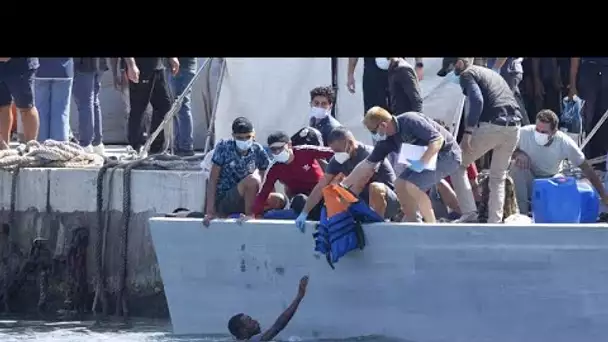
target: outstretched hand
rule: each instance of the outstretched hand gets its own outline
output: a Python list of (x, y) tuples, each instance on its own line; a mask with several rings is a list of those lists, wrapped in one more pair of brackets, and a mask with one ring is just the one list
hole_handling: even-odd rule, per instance
[(309, 277), (307, 276), (303, 276), (305, 277), (302, 277), (299, 283), (298, 292), (298, 296), (303, 298), (306, 293)]

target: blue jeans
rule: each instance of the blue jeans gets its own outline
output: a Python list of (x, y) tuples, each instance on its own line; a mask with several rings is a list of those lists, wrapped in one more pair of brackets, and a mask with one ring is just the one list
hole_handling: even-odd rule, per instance
[(68, 141), (70, 128), (69, 123), (70, 103), (71, 99), (72, 79), (36, 79), (35, 84), (34, 99), (39, 115), (40, 129), (39, 127), (38, 141), (43, 141), (49, 139), (60, 141)]
[(73, 94), (79, 114), (79, 144), (84, 147), (90, 145), (98, 146), (102, 141), (102, 120), (101, 116), (99, 96), (103, 72), (75, 72), (74, 81)]
[[(192, 89), (189, 89), (184, 97), (182, 105), (174, 121), (175, 138), (178, 151), (193, 151), (193, 124), (191, 106), (191, 97)], [(169, 86), (173, 94), (175, 99), (181, 94), (196, 74), (197, 68), (196, 64), (190, 67), (184, 66), (180, 68), (179, 73), (175, 76), (171, 75), (170, 70), (168, 70), (168, 74)]]

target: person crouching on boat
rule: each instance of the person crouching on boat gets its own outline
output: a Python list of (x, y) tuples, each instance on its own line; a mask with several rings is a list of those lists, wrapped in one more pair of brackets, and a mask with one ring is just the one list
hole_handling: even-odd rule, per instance
[[(322, 200), (322, 191), (327, 185), (344, 176), (349, 176), (353, 169), (362, 161), (369, 157), (374, 148), (357, 141), (351, 131), (343, 127), (337, 127), (330, 132), (327, 140), (330, 147), (335, 152), (326, 169), (324, 177), (320, 180), (309, 195), (303, 210), (296, 220), (296, 226), (303, 232), (308, 214)], [(398, 198), (394, 191), (395, 173), (388, 160), (384, 159), (379, 166), (369, 178), (360, 182), (363, 186), (350, 189), (354, 194), (360, 194), (362, 200), (368, 204), (376, 213), (387, 219), (393, 218), (399, 211), (400, 206)]]
[[(265, 175), (263, 181), (260, 191), (255, 199), (252, 210), (253, 214), (257, 217), (263, 214), (264, 208), (271, 198), (282, 195), (272, 192), (276, 181), (283, 183), (286, 189), (286, 194), (288, 198), (293, 198), (296, 196), (308, 196), (318, 182), (322, 179), (324, 174), (319, 162), (321, 160), (328, 160), (332, 158), (334, 154), (330, 148), (308, 145), (296, 146), (292, 146), (290, 137), (284, 132), (275, 132), (270, 135), (267, 141), (271, 154), (272, 162)], [(320, 206), (314, 213), (317, 220), (320, 215)]]
[[(437, 122), (421, 113), (415, 112), (407, 112), (394, 117), (387, 111), (380, 107), (373, 107), (366, 113), (363, 122), (367, 129), (373, 134), (376, 144), (371, 154), (351, 172), (364, 175), (372, 174), (375, 168), (390, 152), (399, 152), (401, 148), (412, 148), (412, 145), (427, 147), (419, 159), (405, 161), (408, 167), (400, 174), (395, 184), (396, 191), (404, 216), (405, 220), (414, 222), (418, 220), (416, 214), (418, 210), (426, 223), (435, 223), (436, 220), (431, 201), (426, 192), (444, 178), (453, 173), (461, 166), (461, 150), (453, 136)], [(357, 181), (362, 182), (365, 178), (361, 176)], [(431, 164), (436, 159), (435, 167)]]
[(535, 125), (528, 125), (520, 128), (520, 138), (514, 153), (509, 173), (515, 185), (515, 194), (521, 214), (527, 215), (529, 211), (529, 201), (534, 179), (541, 178), (550, 178), (561, 172), (561, 167), (566, 159), (573, 165), (580, 168), (582, 172), (598, 192), (604, 204), (608, 204), (608, 196), (601, 181), (586, 159), (582, 151), (574, 140), (566, 133), (559, 130), (559, 120), (557, 115), (549, 109), (543, 109), (537, 114)]
[(243, 313), (237, 314), (231, 317), (228, 323), (228, 328), (231, 334), (238, 340), (245, 340), (254, 342), (263, 341), (272, 341), (288, 324), (297, 310), (306, 293), (308, 282), (308, 276), (305, 276), (300, 279), (297, 295), (291, 304), (277, 319), (271, 328), (262, 333), (259, 322), (251, 317)]
[(267, 154), (261, 144), (254, 141), (255, 135), (253, 125), (247, 118), (239, 117), (232, 122), (232, 133), (233, 139), (220, 141), (214, 148), (212, 163), (207, 190), (207, 204), (204, 223), (207, 227), (210, 221), (217, 216), (224, 217), (234, 214), (252, 215), (251, 209), (261, 183), (261, 174), (267, 169), (270, 162)]

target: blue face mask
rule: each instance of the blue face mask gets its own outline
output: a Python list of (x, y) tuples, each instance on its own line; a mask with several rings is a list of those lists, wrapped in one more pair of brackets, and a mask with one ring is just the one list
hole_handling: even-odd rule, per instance
[(386, 140), (387, 137), (386, 134), (384, 134), (376, 133), (372, 135), (372, 139), (374, 142), (378, 142)]
[(235, 138), (235, 142), (238, 149), (242, 151), (246, 151), (252, 146), (253, 142), (253, 140), (252, 139), (244, 140), (236, 140)]
[(448, 73), (446, 76), (450, 82), (460, 85), (460, 76), (455, 74), (453, 70), (452, 72)]

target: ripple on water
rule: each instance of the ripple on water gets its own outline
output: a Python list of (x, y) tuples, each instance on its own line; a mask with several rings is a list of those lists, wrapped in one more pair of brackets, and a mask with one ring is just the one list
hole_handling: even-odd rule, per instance
[[(168, 321), (154, 320), (146, 320), (130, 321), (128, 327), (122, 322), (106, 322), (98, 324), (94, 321), (75, 321), (49, 322), (34, 320), (0, 320), (0, 342), (7, 342), (142, 342), (228, 342), (234, 341), (231, 336), (223, 335), (183, 335), (177, 336), (170, 334), (170, 325)], [(377, 336), (370, 336), (343, 340), (339, 342), (409, 342), (404, 340), (389, 339)], [(293, 336), (285, 339), (285, 341), (292, 342), (306, 341), (298, 337)], [(333, 342), (328, 339), (321, 342)]]

